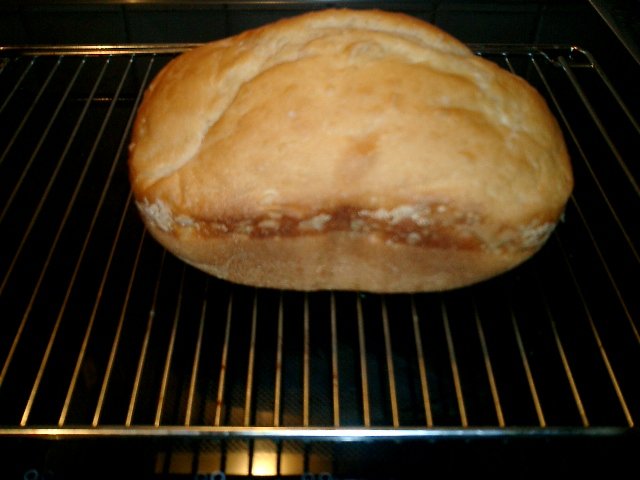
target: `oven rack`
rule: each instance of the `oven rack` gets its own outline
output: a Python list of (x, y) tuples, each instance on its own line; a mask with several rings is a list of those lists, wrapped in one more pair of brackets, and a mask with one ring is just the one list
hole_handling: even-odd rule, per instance
[(173, 56), (193, 45), (129, 45), (125, 46), (0, 48), (0, 187), (0, 436), (33, 438), (138, 437), (237, 439), (411, 440), (429, 438), (636, 437), (640, 413), (640, 305), (637, 279), (640, 273), (639, 127), (634, 99), (623, 99), (590, 53), (573, 46), (475, 45), (475, 52), (528, 79), (545, 96), (564, 131), (575, 170), (576, 187), (563, 220), (542, 252), (513, 271), (473, 287), (450, 292), (413, 295), (374, 295), (355, 292), (283, 292), (232, 285), (196, 271), (164, 251), (146, 234), (131, 199), (126, 169), (127, 143), (134, 116), (148, 82)]

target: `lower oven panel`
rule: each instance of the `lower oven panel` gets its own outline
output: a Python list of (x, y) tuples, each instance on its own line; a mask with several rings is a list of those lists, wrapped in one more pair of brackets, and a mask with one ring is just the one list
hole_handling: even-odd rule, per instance
[[(637, 281), (640, 270), (639, 178), (640, 129), (631, 102), (621, 97), (591, 54), (575, 47), (474, 46), (477, 53), (528, 79), (544, 95), (564, 130), (575, 170), (576, 187), (562, 222), (544, 249), (518, 269), (479, 285), (451, 292), (414, 295), (377, 295), (341, 292), (308, 293), (271, 291), (232, 285), (197, 272), (161, 249), (145, 232), (130, 195), (126, 163), (128, 135), (144, 89), (158, 71), (186, 45), (109, 48), (0, 49), (0, 281), (0, 436), (15, 443), (50, 447), (49, 439), (65, 439), (65, 452), (84, 451), (86, 438), (103, 445), (133, 445), (120, 454), (148, 452), (154, 444), (151, 467), (156, 472), (301, 475), (306, 472), (349, 475), (397, 472), (420, 464), (428, 457), (453, 460), (461, 445), (485, 445), (472, 454), (490, 461), (491, 447), (511, 442), (527, 450), (530, 441), (550, 450), (570, 438), (571, 452), (619, 452), (638, 443), (637, 424), (640, 414), (640, 304)], [(387, 464), (390, 453), (405, 460), (394, 466)]]

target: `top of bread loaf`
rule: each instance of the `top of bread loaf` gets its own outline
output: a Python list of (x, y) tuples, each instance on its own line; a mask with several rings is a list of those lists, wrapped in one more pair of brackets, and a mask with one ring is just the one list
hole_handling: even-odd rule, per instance
[(205, 226), (263, 236), (287, 234), (286, 219), (296, 219), (296, 233), (321, 231), (340, 215), (396, 224), (409, 220), (416, 225), (425, 225), (449, 209), (460, 212), (455, 222), (469, 224), (485, 222), (492, 238), (507, 225), (517, 225), (518, 235), (531, 236), (533, 243), (544, 240), (563, 209), (572, 185), (571, 169), (560, 129), (540, 95), (522, 79), (475, 55), (465, 45), (434, 26), (405, 15), (376, 11), (325, 10), (288, 19), (196, 48), (174, 59), (149, 86), (136, 121), (130, 149), (131, 178), (137, 202), (159, 228), (170, 233), (175, 227)]

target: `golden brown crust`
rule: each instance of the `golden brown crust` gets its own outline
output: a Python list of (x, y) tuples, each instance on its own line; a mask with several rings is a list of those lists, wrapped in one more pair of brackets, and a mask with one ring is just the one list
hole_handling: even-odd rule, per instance
[(462, 44), (435, 27), (408, 16), (375, 11), (326, 10), (288, 19), (192, 50), (172, 61), (151, 84), (136, 119), (130, 150), (130, 172), (135, 199), (151, 232), (175, 254), (211, 273), (237, 282), (284, 288), (317, 289), (343, 288), (382, 291), (414, 291), (452, 288), (482, 280), (514, 266), (533, 254), (545, 241), (562, 212), (573, 182), (570, 164), (560, 129), (540, 95), (521, 79), (476, 56)]

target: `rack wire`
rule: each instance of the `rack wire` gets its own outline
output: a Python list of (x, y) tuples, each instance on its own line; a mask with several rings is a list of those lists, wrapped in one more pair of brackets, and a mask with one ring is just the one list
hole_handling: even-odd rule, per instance
[(637, 282), (640, 271), (639, 166), (633, 155), (640, 149), (640, 128), (633, 112), (589, 53), (574, 47), (475, 46), (477, 53), (526, 78), (545, 96), (566, 134), (577, 182), (562, 222), (546, 246), (535, 257), (513, 271), (479, 285), (450, 292), (413, 295), (376, 295), (353, 292), (306, 293), (257, 289), (228, 284), (190, 268), (166, 252), (147, 235), (131, 201), (126, 164), (128, 135), (144, 90), (163, 65), (188, 46), (151, 46), (0, 49), (0, 281), (0, 436), (52, 438), (141, 437), (274, 440), (409, 440), (422, 438), (615, 437), (636, 433), (640, 410), (640, 305)]

